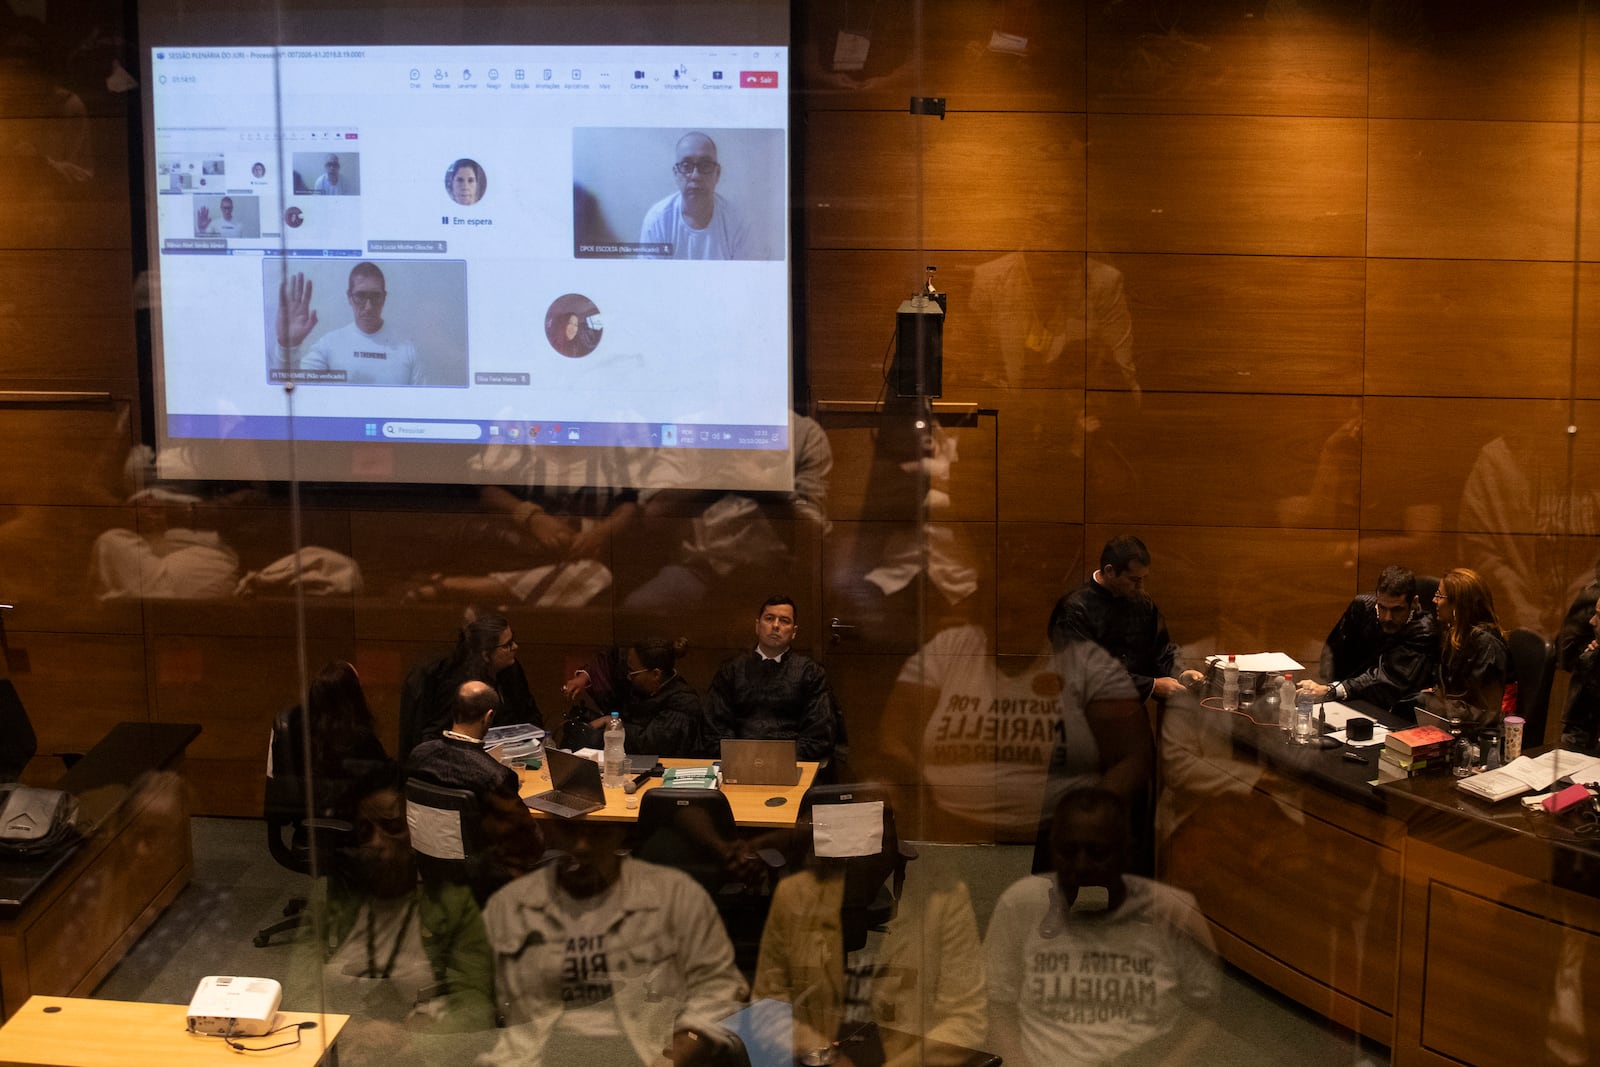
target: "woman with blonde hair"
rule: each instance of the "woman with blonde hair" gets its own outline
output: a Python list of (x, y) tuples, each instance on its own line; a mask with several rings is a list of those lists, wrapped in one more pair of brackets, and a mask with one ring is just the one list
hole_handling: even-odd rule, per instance
[(1437, 693), (1445, 698), (1466, 704), (1476, 722), (1497, 723), (1503, 714), (1503, 704), (1514, 704), (1516, 691), (1508, 643), (1496, 617), (1492, 594), (1480, 574), (1468, 568), (1455, 568), (1444, 574), (1433, 600), (1440, 627), (1441, 647)]

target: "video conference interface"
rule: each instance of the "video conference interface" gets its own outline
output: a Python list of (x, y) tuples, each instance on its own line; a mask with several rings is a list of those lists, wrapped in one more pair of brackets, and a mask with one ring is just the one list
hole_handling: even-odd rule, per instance
[(788, 447), (789, 339), (787, 57), (784, 47), (528, 46), (152, 49), (154, 232), (161, 276), (157, 368), (168, 440), (396, 442), (412, 447), (516, 444), (777, 451)]

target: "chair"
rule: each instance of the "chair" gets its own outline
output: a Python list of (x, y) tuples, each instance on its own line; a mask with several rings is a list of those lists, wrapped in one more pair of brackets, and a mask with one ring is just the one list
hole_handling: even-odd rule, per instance
[[(845, 886), (841, 914), (844, 950), (848, 952), (864, 948), (869, 931), (882, 932), (896, 913), (908, 863), (918, 857), (914, 848), (899, 840), (893, 810), (887, 792), (875, 786), (849, 784), (814, 787), (803, 797), (799, 819), (809, 865), (843, 867)], [(881, 804), (881, 821), (875, 842), (855, 842), (839, 838), (829, 808), (856, 809), (872, 804)]]
[(442, 786), (414, 777), (405, 782), (407, 825), (420, 879), (419, 912), (425, 949), (435, 981), (417, 992), (416, 1004), (464, 992), (487, 989), (486, 958), (480, 947), (483, 937), (480, 906), (494, 888), (480, 837), (480, 818), (477, 797), (469, 790)]
[(1517, 714), (1525, 720), (1524, 745), (1530, 748), (1542, 745), (1545, 734), (1555, 670), (1555, 649), (1542, 635), (1525, 628), (1513, 629), (1507, 636), (1513, 669), (1517, 684)]
[[(281, 867), (311, 877), (328, 876), (349, 877), (356, 834), (352, 822), (310, 810), (304, 766), (304, 713), (298, 705), (282, 711), (275, 717), (270, 742), (264, 808), (269, 853)], [(258, 931), (252, 940), (256, 947), (267, 947), (277, 934), (293, 931), (311, 922), (307, 898), (295, 897), (284, 907), (284, 919)]]
[(407, 675), (402, 687), (398, 736), (397, 759), (404, 766), (412, 748), (426, 738), (423, 732), (429, 720), (443, 704), (451, 656), (447, 654), (425, 661), (415, 666)]
[(761, 933), (770, 904), (769, 884), (787, 864), (780, 851), (764, 847), (755, 851), (763, 866), (762, 877), (755, 881), (728, 868), (727, 849), (741, 838), (726, 795), (717, 789), (674, 788), (653, 788), (642, 793), (638, 821), (634, 829), (632, 854), (639, 859), (680, 870), (696, 880), (714, 900), (735, 950), (736, 962), (746, 970), (752, 969), (759, 951)]

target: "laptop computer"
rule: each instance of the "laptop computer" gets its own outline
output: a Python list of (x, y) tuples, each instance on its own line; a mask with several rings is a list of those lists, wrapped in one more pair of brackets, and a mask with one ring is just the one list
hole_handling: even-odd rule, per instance
[(603, 808), (606, 804), (599, 764), (591, 760), (556, 749), (546, 749), (545, 758), (552, 782), (552, 788), (523, 801), (529, 808), (565, 818), (574, 818)]
[(720, 749), (720, 764), (724, 784), (735, 785), (792, 786), (798, 783), (800, 774), (794, 740), (723, 739)]

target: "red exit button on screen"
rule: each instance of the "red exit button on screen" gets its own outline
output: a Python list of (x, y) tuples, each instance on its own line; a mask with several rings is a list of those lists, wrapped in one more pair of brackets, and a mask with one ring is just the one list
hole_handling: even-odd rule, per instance
[(778, 88), (778, 71), (741, 71), (740, 78), (740, 85), (744, 88)]

